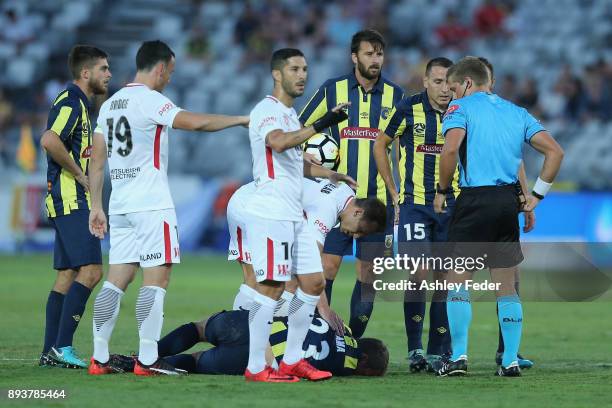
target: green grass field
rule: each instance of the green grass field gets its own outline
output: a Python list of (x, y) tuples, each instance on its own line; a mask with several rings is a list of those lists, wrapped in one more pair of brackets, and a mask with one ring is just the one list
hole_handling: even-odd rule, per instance
[[(609, 302), (583, 303), (526, 303), (522, 352), (536, 361), (536, 366), (517, 379), (493, 377), (495, 366), (493, 360), (497, 339), (497, 323), (494, 303), (475, 303), (470, 342), (470, 375), (464, 378), (436, 378), (428, 374), (408, 374), (407, 369), (402, 305), (395, 302), (378, 302), (366, 335), (383, 339), (389, 347), (391, 362), (388, 374), (381, 378), (335, 378), (325, 383), (271, 384), (245, 384), (243, 377), (193, 375), (179, 378), (137, 378), (130, 374), (90, 378), (86, 372), (36, 366), (43, 339), (45, 301), (54, 277), (51, 266), (51, 255), (0, 257), (2, 284), (0, 288), (0, 406), (91, 406), (118, 407), (136, 406), (144, 408), (161, 406), (228, 407), (240, 406), (295, 407), (303, 406), (374, 407), (409, 406), (428, 407), (517, 407), (521, 406), (592, 407), (612, 406), (612, 321)], [(175, 268), (165, 304), (164, 334), (181, 324), (230, 307), (241, 277), (238, 267), (218, 257), (205, 257), (186, 254), (182, 264)], [(112, 341), (112, 352), (129, 353), (138, 350), (138, 341), (134, 311), (138, 279), (123, 299), (122, 310)], [(333, 305), (342, 316), (347, 316), (349, 298), (354, 280), (353, 264), (345, 264), (334, 287)], [(25, 389), (65, 389), (68, 395), (64, 400), (44, 401), (26, 400), (8, 401), (7, 389)], [(91, 354), (91, 317), (92, 305), (91, 301), (75, 337), (75, 345), (84, 357)]]

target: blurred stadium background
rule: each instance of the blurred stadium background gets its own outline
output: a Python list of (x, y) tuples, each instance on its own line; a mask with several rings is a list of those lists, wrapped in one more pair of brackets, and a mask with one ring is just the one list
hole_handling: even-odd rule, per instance
[[(539, 241), (612, 242), (612, 2), (607, 0), (382, 0), (322, 1), (282, 0), (238, 1), (88, 0), (0, 1), (0, 252), (44, 251), (52, 248), (53, 236), (42, 207), (45, 190), (46, 160), (38, 142), (44, 130), (50, 103), (69, 80), (66, 63), (67, 52), (74, 43), (89, 43), (100, 47), (111, 55), (112, 93), (133, 78), (135, 53), (141, 41), (158, 38), (167, 42), (177, 54), (177, 67), (166, 95), (188, 110), (244, 115), (270, 88), (268, 61), (272, 50), (281, 46), (295, 46), (306, 52), (310, 74), (306, 94), (298, 103), (298, 109), (323, 81), (351, 70), (349, 43), (353, 33), (368, 26), (383, 32), (388, 43), (383, 73), (402, 86), (408, 94), (419, 92), (425, 63), (430, 57), (441, 56), (457, 59), (465, 55), (485, 56), (496, 66), (496, 93), (526, 108), (540, 118), (565, 149), (566, 157), (555, 190), (539, 207), (537, 229), (524, 238)], [(250, 179), (251, 164), (247, 130), (235, 129), (213, 134), (191, 134), (174, 130), (170, 152), (171, 183), (181, 230), (182, 250), (226, 250), (225, 206), (234, 189)], [(533, 183), (540, 164), (527, 147), (526, 164), (528, 176)]]

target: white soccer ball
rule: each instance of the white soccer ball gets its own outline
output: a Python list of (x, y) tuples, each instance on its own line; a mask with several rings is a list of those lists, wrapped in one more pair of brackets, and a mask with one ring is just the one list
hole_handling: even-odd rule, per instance
[(338, 164), (339, 158), (339, 147), (337, 142), (329, 135), (325, 133), (319, 133), (314, 135), (304, 144), (304, 152), (311, 154), (320, 161), (322, 162), (322, 166), (330, 169), (335, 170)]

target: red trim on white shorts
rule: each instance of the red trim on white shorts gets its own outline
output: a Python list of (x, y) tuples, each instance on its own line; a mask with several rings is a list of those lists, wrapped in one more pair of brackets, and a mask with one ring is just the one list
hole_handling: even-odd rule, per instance
[(154, 156), (153, 154), (154, 167), (159, 170), (160, 168), (160, 152), (161, 134), (163, 127), (163, 125), (157, 125), (156, 130), (154, 141)]
[(168, 264), (172, 263), (171, 243), (170, 232), (170, 225), (166, 222), (164, 222), (164, 235), (165, 257), (165, 262)]
[(237, 259), (237, 261), (242, 262), (243, 258), (243, 254), (242, 237), (242, 231), (240, 227), (237, 227), (237, 242), (239, 254), (239, 256)]
[(267, 238), (267, 279), (269, 280), (273, 280), (274, 260), (274, 246), (273, 242), (274, 241), (269, 238)]
[(267, 146), (266, 147), (266, 161), (268, 176), (270, 179), (274, 179), (275, 177), (274, 167), (273, 162), (273, 156), (271, 147)]

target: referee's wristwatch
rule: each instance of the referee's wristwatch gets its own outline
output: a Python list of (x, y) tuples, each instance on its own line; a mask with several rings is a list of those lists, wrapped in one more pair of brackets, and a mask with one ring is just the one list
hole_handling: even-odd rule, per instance
[(444, 195), (446, 195), (452, 192), (452, 189), (450, 185), (446, 189), (442, 189), (439, 184), (440, 183), (436, 183), (436, 193)]

